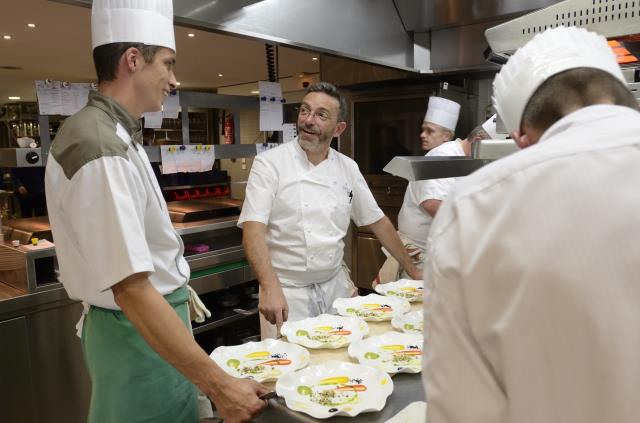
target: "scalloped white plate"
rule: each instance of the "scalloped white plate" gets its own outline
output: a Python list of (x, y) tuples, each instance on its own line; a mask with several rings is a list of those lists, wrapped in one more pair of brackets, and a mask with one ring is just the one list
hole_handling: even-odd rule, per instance
[(356, 317), (349, 317), (325, 314), (316, 317), (303, 319), (298, 321), (286, 321), (281, 328), (281, 334), (287, 337), (288, 341), (310, 348), (323, 348), (334, 349), (343, 347), (355, 341), (363, 338), (369, 331), (369, 327), (365, 321)]
[(253, 379), (259, 382), (271, 382), (276, 380), (284, 374), (300, 369), (308, 365), (309, 361), (309, 352), (301, 346), (286, 342), (273, 339), (267, 339), (259, 342), (251, 342), (235, 346), (222, 346), (215, 349), (210, 356), (217, 364), (229, 374), (235, 377)]
[(276, 391), (278, 395), (284, 397), (287, 407), (293, 410), (300, 411), (317, 418), (327, 418), (340, 415), (352, 417), (364, 412), (379, 411), (385, 406), (386, 400), (393, 390), (393, 382), (388, 374), (368, 366), (331, 360), (326, 362), (284, 375), (276, 384)]
[(405, 333), (416, 334), (422, 335), (424, 330), (424, 316), (422, 310), (417, 310), (398, 316), (393, 317), (391, 321), (391, 325), (395, 328)]
[(378, 284), (375, 288), (375, 291), (382, 295), (398, 297), (411, 302), (423, 301), (425, 291), (424, 288), (424, 281), (420, 280), (401, 279), (397, 281), (382, 284)]
[(350, 356), (358, 360), (361, 364), (371, 366), (391, 374), (400, 373), (419, 373), (422, 368), (422, 356), (423, 338), (421, 335), (409, 334), (392, 331), (355, 342), (349, 346), (348, 352)]
[(383, 296), (376, 294), (370, 294), (366, 296), (360, 296), (349, 298), (339, 298), (334, 301), (333, 306), (341, 316), (356, 316), (368, 321), (383, 321), (390, 320), (395, 316), (403, 314), (410, 310), (410, 303), (404, 299), (388, 296)]

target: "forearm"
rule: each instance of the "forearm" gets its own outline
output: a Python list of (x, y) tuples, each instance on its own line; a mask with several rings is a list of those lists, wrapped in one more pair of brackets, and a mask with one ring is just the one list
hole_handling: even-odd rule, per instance
[(411, 276), (415, 278), (417, 270), (412, 260), (408, 254), (393, 225), (386, 216), (369, 226), (384, 248), (389, 252)]
[(265, 288), (269, 288), (279, 283), (277, 275), (271, 264), (269, 251), (266, 243), (265, 232), (266, 227), (263, 223), (248, 221), (243, 223), (243, 245), (246, 256), (252, 268), (256, 274), (258, 280), (261, 287)]
[(163, 358), (197, 386), (206, 394), (211, 397), (217, 396), (223, 386), (227, 376), (208, 356), (197, 344), (189, 330), (172, 307), (153, 287), (146, 276), (142, 274), (138, 274), (124, 280), (112, 288), (116, 303), (120, 306), (124, 313), (148, 344)]

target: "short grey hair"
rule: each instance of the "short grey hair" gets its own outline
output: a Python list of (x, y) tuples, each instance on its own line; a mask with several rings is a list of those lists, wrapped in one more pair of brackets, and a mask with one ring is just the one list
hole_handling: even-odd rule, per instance
[(338, 101), (339, 105), (338, 122), (345, 121), (346, 123), (347, 113), (347, 103), (345, 98), (341, 95), (336, 86), (328, 82), (322, 82), (322, 81), (313, 84), (306, 89), (305, 95), (314, 92), (319, 92), (324, 93), (334, 98)]

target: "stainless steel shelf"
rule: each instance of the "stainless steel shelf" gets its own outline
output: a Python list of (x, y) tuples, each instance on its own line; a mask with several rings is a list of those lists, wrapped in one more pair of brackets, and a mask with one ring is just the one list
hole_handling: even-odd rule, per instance
[(212, 321), (208, 323), (205, 323), (193, 328), (193, 334), (196, 335), (222, 326), (233, 322), (241, 320), (248, 317), (256, 315), (258, 312), (258, 307), (247, 310), (246, 309), (246, 313), (239, 313), (235, 312), (236, 314)]

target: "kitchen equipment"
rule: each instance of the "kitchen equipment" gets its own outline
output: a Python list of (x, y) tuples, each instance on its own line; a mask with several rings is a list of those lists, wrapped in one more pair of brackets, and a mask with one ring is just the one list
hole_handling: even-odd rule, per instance
[(171, 221), (175, 223), (183, 223), (209, 219), (228, 216), (239, 215), (241, 202), (237, 200), (228, 199), (206, 198), (205, 199), (178, 201), (174, 201), (167, 203)]

